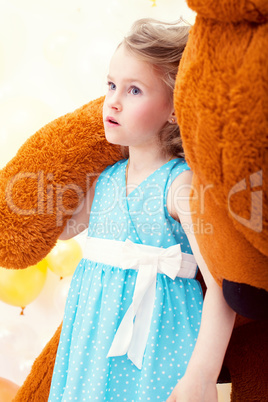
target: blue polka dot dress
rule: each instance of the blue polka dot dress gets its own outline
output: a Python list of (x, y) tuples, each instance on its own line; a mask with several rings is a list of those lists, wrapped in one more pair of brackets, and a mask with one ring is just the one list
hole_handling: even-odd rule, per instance
[[(100, 262), (90, 259), (90, 251), (80, 262), (73, 276), (66, 304), (62, 330), (54, 370), (50, 392), (49, 401), (115, 401), (119, 402), (154, 401), (166, 401), (178, 381), (184, 374), (195, 345), (200, 325), (203, 300), (202, 292), (199, 282), (195, 279), (196, 269), (192, 278), (178, 277), (172, 278), (159, 271), (156, 276), (152, 314), (146, 339), (146, 346), (143, 354), (141, 367), (137, 367), (127, 354), (108, 357), (109, 351), (114, 340), (120, 324), (133, 302), (137, 273), (137, 269), (124, 269), (109, 262), (109, 257), (103, 248), (104, 261)], [(151, 246), (163, 249), (179, 245), (183, 253), (192, 257), (192, 252), (185, 234), (180, 224), (169, 215), (166, 204), (168, 190), (173, 180), (184, 171), (189, 169), (184, 159), (177, 158), (170, 161), (163, 165), (126, 196), (125, 178), (127, 161), (123, 160), (108, 168), (102, 173), (97, 181), (88, 230), (88, 238), (103, 241), (113, 240), (121, 244), (127, 240), (138, 245)]]

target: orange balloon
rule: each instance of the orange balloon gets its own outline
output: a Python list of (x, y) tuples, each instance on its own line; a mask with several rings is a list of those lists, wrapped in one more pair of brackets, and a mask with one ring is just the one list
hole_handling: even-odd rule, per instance
[(4, 378), (0, 377), (0, 401), (7, 402), (11, 402), (17, 393), (19, 388), (19, 386), (13, 382)]
[(0, 300), (8, 304), (24, 308), (24, 307), (30, 303), (38, 296), (42, 289), (45, 283), (47, 272), (47, 263), (44, 259), (36, 265), (32, 266), (25, 269), (7, 269), (0, 267)]
[(46, 259), (49, 269), (62, 278), (73, 274), (78, 264), (82, 257), (82, 249), (77, 241), (73, 239), (67, 240), (58, 240), (57, 244), (47, 256)]

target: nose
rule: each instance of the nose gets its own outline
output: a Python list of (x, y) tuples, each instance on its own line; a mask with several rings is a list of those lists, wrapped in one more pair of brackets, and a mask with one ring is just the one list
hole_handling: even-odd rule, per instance
[(117, 111), (120, 111), (121, 110), (119, 105), (118, 104), (116, 105), (112, 105), (111, 108)]
[(115, 93), (110, 97), (108, 104), (110, 108), (117, 111), (121, 111), (122, 109), (122, 103), (119, 98), (119, 95)]

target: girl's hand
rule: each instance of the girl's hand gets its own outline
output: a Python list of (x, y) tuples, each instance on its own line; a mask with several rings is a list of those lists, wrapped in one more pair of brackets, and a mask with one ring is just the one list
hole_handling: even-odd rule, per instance
[(213, 381), (204, 381), (199, 375), (199, 378), (193, 377), (189, 379), (185, 375), (178, 383), (169, 397), (166, 402), (218, 402), (216, 383)]

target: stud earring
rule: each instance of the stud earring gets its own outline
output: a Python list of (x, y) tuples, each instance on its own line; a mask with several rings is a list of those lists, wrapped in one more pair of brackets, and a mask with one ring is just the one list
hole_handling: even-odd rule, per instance
[(172, 124), (176, 123), (175, 122), (175, 118), (172, 118), (168, 121)]

